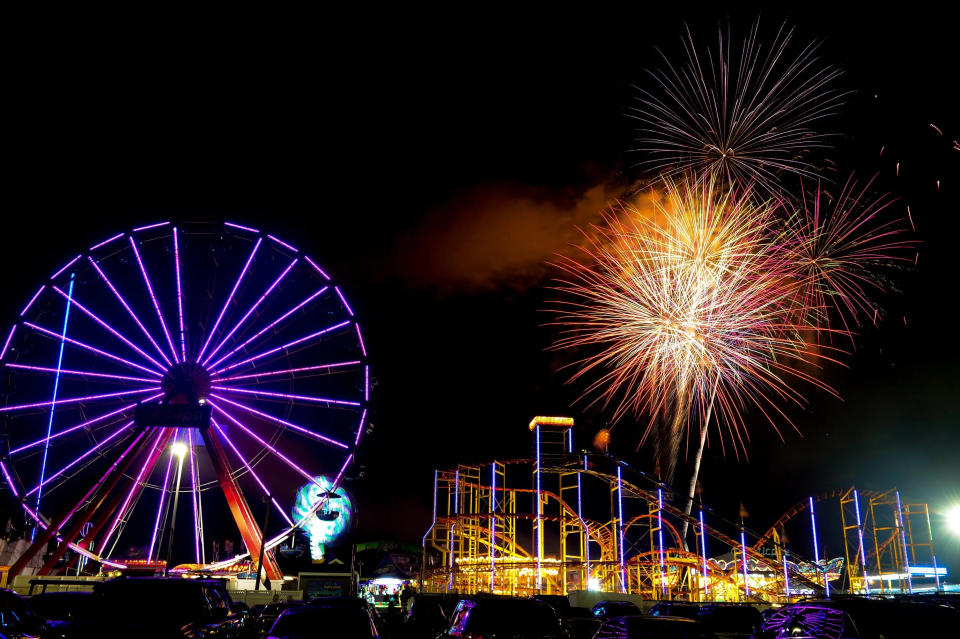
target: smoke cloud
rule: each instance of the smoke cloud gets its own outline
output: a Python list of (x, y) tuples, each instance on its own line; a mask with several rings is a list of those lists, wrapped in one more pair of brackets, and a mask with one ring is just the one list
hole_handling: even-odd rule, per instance
[(434, 288), (438, 293), (467, 292), (500, 288), (527, 289), (544, 279), (548, 272), (547, 260), (583, 240), (580, 229), (600, 220), (604, 210), (627, 191), (627, 187), (610, 180), (587, 188), (572, 190), (558, 190), (514, 184), (495, 184), (471, 188), (427, 213), (414, 228), (400, 237), (392, 259), (396, 275), (412, 286)]

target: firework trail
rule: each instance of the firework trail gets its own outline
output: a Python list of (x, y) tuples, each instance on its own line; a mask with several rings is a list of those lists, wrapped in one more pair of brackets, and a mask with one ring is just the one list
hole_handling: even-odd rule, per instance
[(557, 262), (564, 275), (556, 282), (557, 300), (549, 307), (561, 332), (553, 347), (589, 352), (574, 365), (571, 381), (592, 377), (583, 395), (615, 407), (614, 421), (629, 413), (649, 415), (642, 443), (654, 435), (664, 478), (670, 480), (679, 448), (690, 424), (699, 424), (703, 435), (710, 411), (716, 412), (727, 429), (735, 451), (744, 450), (748, 435), (741, 416), (749, 404), (758, 407), (776, 429), (778, 421), (790, 421), (778, 406), (782, 401), (804, 402), (792, 384), (799, 379), (830, 390), (807, 371), (832, 354), (832, 348), (812, 348), (804, 335), (831, 330), (809, 322), (820, 310), (797, 306), (808, 298), (798, 294), (807, 285), (776, 215), (778, 204), (755, 204), (749, 191), (738, 195), (719, 185), (715, 177), (665, 180), (663, 193), (652, 214), (626, 205), (608, 215), (604, 226), (595, 227), (582, 251), (582, 259), (562, 258)]
[(801, 204), (785, 220), (785, 241), (790, 248), (799, 273), (798, 306), (812, 313), (808, 321), (818, 327), (829, 326), (832, 320), (839, 320), (846, 334), (852, 336), (851, 330), (866, 320), (876, 324), (879, 308), (869, 293), (880, 293), (888, 288), (880, 277), (880, 268), (895, 262), (909, 262), (906, 249), (916, 246), (915, 242), (905, 236), (906, 228), (902, 220), (891, 216), (884, 217), (883, 212), (897, 200), (887, 195), (872, 198), (869, 194), (873, 179), (860, 188), (851, 175), (837, 198), (831, 200), (818, 183), (815, 190), (808, 192), (804, 189)]
[(650, 91), (639, 87), (639, 106), (630, 111), (641, 123), (636, 150), (646, 152), (648, 159), (640, 164), (667, 175), (716, 173), (729, 183), (754, 183), (762, 194), (780, 193), (779, 174), (790, 173), (813, 177), (815, 168), (805, 158), (809, 150), (827, 146), (827, 137), (812, 130), (813, 124), (837, 111), (846, 95), (833, 87), (841, 71), (820, 61), (817, 41), (803, 46), (795, 56), (790, 52), (795, 30), (782, 25), (767, 49), (758, 38), (759, 22), (755, 22), (746, 36), (738, 53), (733, 51), (730, 29), (719, 31), (716, 49), (698, 47), (688, 27), (684, 41), (685, 61), (676, 67), (662, 51), (664, 68), (651, 73), (654, 86)]

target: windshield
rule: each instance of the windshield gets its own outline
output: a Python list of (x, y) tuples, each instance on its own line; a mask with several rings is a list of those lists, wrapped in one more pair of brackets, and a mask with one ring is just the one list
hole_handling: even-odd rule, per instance
[(63, 621), (81, 618), (86, 618), (90, 616), (90, 608), (93, 598), (92, 593), (51, 593), (32, 596), (30, 600), (30, 605), (37, 614), (43, 618), (48, 620)]
[(120, 620), (181, 626), (192, 622), (205, 622), (210, 617), (211, 597), (200, 584), (184, 580), (158, 581), (104, 582), (98, 586), (99, 602), (105, 616)]
[(489, 601), (479, 603), (470, 611), (466, 625), (466, 631), (480, 633), (514, 631), (519, 632), (527, 632), (532, 631), (549, 632), (556, 631), (558, 627), (558, 622), (554, 611), (544, 604), (539, 605), (521, 601)]

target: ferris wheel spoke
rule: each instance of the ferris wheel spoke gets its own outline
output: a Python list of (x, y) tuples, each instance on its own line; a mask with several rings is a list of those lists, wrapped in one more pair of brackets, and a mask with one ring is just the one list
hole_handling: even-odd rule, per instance
[(122, 519), (127, 522), (135, 504), (134, 498), (142, 489), (142, 480), (151, 473), (157, 462), (163, 447), (170, 436), (168, 429), (160, 429), (154, 443), (150, 448), (142, 466), (130, 488), (100, 544), (100, 549), (106, 551), (105, 557), (109, 558), (112, 553), (113, 548), (109, 546), (109, 541), (120, 525)]
[(271, 491), (270, 491), (235, 445), (229, 438), (220, 426), (215, 419), (210, 419), (219, 435), (228, 445), (261, 489), (264, 496), (270, 499), (274, 506), (289, 525), (294, 526), (293, 522), (273, 496)]
[(19, 493), (16, 487), (16, 485), (4, 461), (0, 461), (0, 471), (2, 471), (3, 476), (6, 481), (9, 488), (15, 497), (19, 499)]
[(166, 496), (169, 491), (168, 488), (169, 484), (173, 459), (173, 455), (169, 455), (168, 461), (163, 482), (161, 486), (160, 495), (158, 502), (158, 507), (150, 543), (148, 555), (148, 560), (154, 560), (154, 549), (156, 544), (158, 533), (162, 538), (161, 525), (162, 527), (161, 515), (164, 510), (164, 505)]
[(314, 477), (268, 442), (254, 432), (246, 426), (239, 420), (212, 402), (210, 402), (213, 409), (225, 417), (249, 436), (266, 448), (289, 467), (310, 482), (315, 483)]
[(90, 402), (105, 399), (121, 397), (138, 394), (148, 393), (154, 391), (160, 390), (159, 385), (154, 387), (93, 395), (84, 396), (40, 402), (10, 406), (0, 407), (0, 412), (10, 412), (21, 410), (82, 402)]
[(88, 260), (104, 282), (137, 325), (156, 350), (167, 366), (173, 365), (171, 361), (127, 302), (92, 257), (88, 256)]
[(299, 260), (295, 258), (289, 264), (261, 295), (243, 316), (231, 329), (227, 334), (207, 356), (201, 363), (204, 367), (208, 363), (246, 321), (267, 298), (270, 294), (283, 280)]
[(341, 406), (358, 407), (362, 406), (361, 402), (298, 394), (282, 393), (270, 391), (230, 387), (219, 385), (211, 385), (212, 389), (227, 393), (237, 393), (261, 398), (274, 399), (286, 401), (317, 403), (323, 404), (329, 406)]
[(94, 371), (67, 369), (61, 369), (32, 365), (26, 365), (11, 363), (6, 363), (5, 366), (13, 369), (52, 373), (58, 373), (62, 376), (76, 376), (112, 380), (122, 382), (134, 382), (156, 384), (158, 380), (149, 378), (99, 373)]
[(215, 371), (213, 374), (218, 375), (227, 371), (232, 370), (287, 350), (288, 349), (309, 342), (350, 324), (349, 319), (284, 344), (270, 349)]
[(359, 360), (352, 360), (350, 361), (338, 362), (327, 364), (268, 371), (263, 372), (239, 375), (235, 375), (222, 378), (213, 378), (213, 381), (222, 382), (248, 380), (256, 381), (265, 377), (284, 375), (293, 375), (297, 373), (317, 372), (324, 371), (330, 372), (335, 369), (359, 365), (363, 362)]
[(280, 316), (268, 324), (255, 334), (221, 357), (209, 366), (209, 368), (214, 368), (225, 361), (234, 354), (241, 350), (249, 344), (284, 321), (296, 312), (327, 291), (329, 287), (325, 286), (320, 289)]
[(146, 367), (121, 357), (72, 338), (60, 334), (27, 321), (23, 321), (23, 325), (52, 338), (58, 341), (62, 341), (104, 357), (121, 363), (129, 367), (144, 371), (156, 377), (164, 376), (159, 371)]
[(222, 308), (208, 334), (206, 339), (197, 356), (197, 361), (202, 361), (205, 353), (231, 303), (253, 260), (262, 242), (262, 238), (258, 238), (251, 251)]
[(125, 432), (133, 425), (132, 419), (123, 426), (115, 431), (109, 436), (89, 449), (79, 457), (48, 477), (42, 482), (29, 491), (24, 496), (25, 498), (30, 496), (42, 489), (47, 484), (75, 466), (82, 461), (99, 450)]
[(90, 310), (82, 304), (74, 297), (69, 296), (57, 286), (53, 286), (52, 289), (111, 334), (117, 338), (159, 369), (163, 369), (164, 365), (160, 363), (149, 355)]
[[(232, 400), (226, 397), (211, 393), (211, 397), (240, 409), (250, 414), (255, 415), (286, 427), (294, 431), (331, 445), (344, 449), (350, 448), (346, 444), (286, 420), (264, 412), (250, 406)], [(216, 407), (211, 401), (212, 406)]]
[[(121, 416), (128, 411), (135, 408), (137, 404), (133, 403), (104, 414), (100, 415), (53, 434), (48, 438), (42, 438), (28, 444), (23, 445), (11, 450), (8, 454), (11, 456), (65, 435), (115, 416)], [(162, 397), (164, 393), (159, 393), (140, 401), (146, 402)]]
[(146, 287), (150, 297), (168, 345), (173, 356), (174, 362), (178, 362), (177, 352), (174, 346), (168, 329), (155, 294), (150, 280), (135, 241), (132, 235), (129, 239), (130, 244), (136, 259)]
[(16, 324), (13, 324), (8, 332), (6, 340), (4, 341), (2, 349), (0, 349), (0, 360), (2, 360), (5, 355), (14, 336), (17, 326)]
[(177, 227), (173, 227), (174, 260), (175, 268), (178, 309), (179, 329), (182, 361), (187, 362), (186, 340), (187, 341), (184, 322), (183, 301), (181, 278), (180, 253)]

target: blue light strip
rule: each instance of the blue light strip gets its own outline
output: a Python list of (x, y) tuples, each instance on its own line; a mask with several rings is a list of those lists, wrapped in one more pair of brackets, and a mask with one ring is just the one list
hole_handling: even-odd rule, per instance
[(625, 569), (624, 546), (623, 512), (622, 495), (622, 488), (621, 467), (618, 462), (617, 469), (617, 478), (618, 486), (617, 490), (618, 496), (618, 542), (621, 584), (621, 592), (625, 594), (627, 590)]
[(706, 546), (706, 538), (703, 514), (702, 503), (699, 509), (699, 517), (701, 537), (701, 550), (703, 563), (704, 593), (706, 597), (709, 590), (709, 581), (708, 579), (709, 573)]
[[(64, 350), (73, 290), (75, 278), (71, 272), (69, 285), (57, 365), (54, 383), (52, 400), (50, 406), (47, 432), (42, 461), (40, 478), (35, 505), (35, 512), (39, 513), (43, 486), (53, 423)], [(31, 541), (35, 539), (36, 527), (31, 530)]]
[(491, 463), (491, 483), (490, 506), (489, 528), (490, 540), (490, 546), (489, 550), (491, 571), (489, 583), (491, 593), (494, 592), (495, 586), (495, 532), (494, 527), (495, 523), (496, 489), (496, 461)]
[(742, 565), (742, 572), (744, 580), (745, 596), (751, 596), (748, 580), (748, 573), (747, 558), (744, 529), (742, 523), (740, 533), (741, 543)]
[(542, 588), (542, 559), (543, 555), (542, 544), (543, 536), (542, 532), (541, 509), (541, 448), (540, 431), (541, 427), (538, 421), (535, 428), (536, 460), (536, 493), (535, 497), (536, 501), (536, 523), (537, 573), (537, 589), (539, 592)]
[(786, 602), (789, 603), (790, 595), (790, 588), (788, 568), (787, 561), (787, 554), (785, 549), (782, 551), (783, 569), (785, 590)]
[[(587, 583), (583, 586), (589, 590), (590, 570), (590, 549), (589, 527), (583, 519), (581, 508), (582, 501), (581, 496), (581, 473), (578, 472), (578, 515), (584, 528), (584, 549), (586, 565), (586, 571)], [(585, 453), (583, 458), (584, 464), (584, 470), (588, 470), (588, 465), (587, 456)]]
[(459, 515), (459, 468), (455, 473), (454, 498), (454, 521), (451, 525), (448, 535), (449, 564), (450, 574), (448, 584), (448, 591), (453, 589), (454, 569), (455, 562), (454, 559), (454, 531), (456, 524), (456, 515)]
[(658, 543), (660, 559), (661, 590), (665, 596), (667, 592), (667, 580), (665, 558), (665, 551), (663, 541), (663, 521), (662, 517), (663, 503), (662, 488), (658, 486)]
[[(816, 568), (819, 572), (820, 567), (820, 561), (818, 541), (813, 497), (809, 497), (809, 505), (811, 521)], [(825, 566), (823, 571), (824, 579), (825, 595), (829, 598), (829, 581), (826, 567)]]
[(912, 578), (910, 574), (910, 567), (906, 541), (905, 526), (899, 490), (895, 492), (896, 495), (898, 511), (898, 520), (903, 548), (904, 556), (904, 563), (907, 577), (908, 593), (912, 594)]
[(868, 580), (866, 579), (867, 573), (867, 566), (866, 561), (861, 517), (858, 500), (858, 494), (855, 488), (853, 494), (855, 506), (856, 520), (858, 531), (861, 564), (863, 569), (864, 583), (867, 595), (871, 594)]

